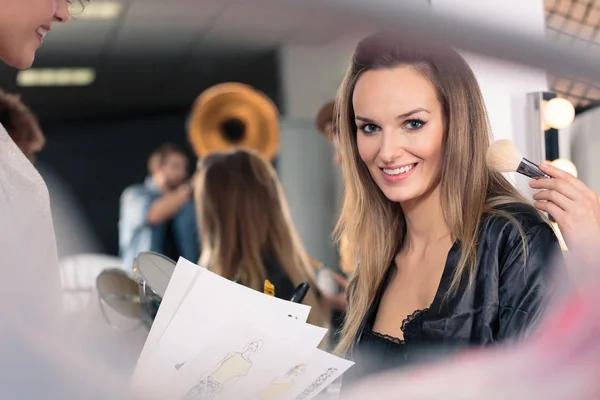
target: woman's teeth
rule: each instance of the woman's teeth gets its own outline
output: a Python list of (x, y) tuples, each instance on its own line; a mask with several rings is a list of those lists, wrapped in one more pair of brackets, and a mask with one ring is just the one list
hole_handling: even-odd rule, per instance
[(404, 166), (400, 168), (393, 169), (389, 169), (383, 168), (383, 172), (389, 175), (397, 175), (406, 173), (413, 169), (416, 165), (417, 164), (412, 164), (410, 165)]
[(41, 27), (36, 30), (36, 33), (43, 39), (47, 33), (47, 30), (45, 28)]

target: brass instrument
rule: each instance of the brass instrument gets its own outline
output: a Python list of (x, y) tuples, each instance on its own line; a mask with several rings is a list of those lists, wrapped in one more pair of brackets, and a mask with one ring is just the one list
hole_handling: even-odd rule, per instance
[(235, 148), (248, 148), (256, 151), (268, 160), (272, 161), (278, 152), (279, 144), (279, 112), (274, 103), (264, 94), (245, 84), (229, 82), (215, 85), (201, 93), (194, 103), (188, 126), (188, 137), (197, 156), (202, 157), (212, 152), (228, 150)]

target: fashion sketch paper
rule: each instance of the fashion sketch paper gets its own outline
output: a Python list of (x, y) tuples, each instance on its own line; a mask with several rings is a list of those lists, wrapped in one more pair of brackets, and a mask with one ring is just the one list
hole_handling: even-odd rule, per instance
[(305, 323), (311, 308), (304, 305), (281, 300), (237, 284), (208, 271), (204, 270), (197, 278), (167, 329), (163, 334), (151, 356), (143, 360), (145, 365), (138, 367), (145, 372), (136, 376), (136, 386), (138, 381), (157, 383), (167, 381), (176, 371), (173, 366), (183, 364), (212, 342), (215, 332), (226, 326), (247, 321), (259, 326), (275, 338), (283, 338), (291, 345), (300, 348), (314, 348), (323, 338), (327, 330), (323, 328), (313, 326)]
[(165, 331), (166, 331), (172, 319), (187, 296), (197, 277), (201, 274), (204, 269), (193, 263), (181, 257), (177, 263), (166, 290), (165, 295), (161, 302), (158, 312), (155, 318), (139, 358), (134, 374), (133, 382), (135, 383), (142, 372), (142, 370), (155, 350), (157, 345)]
[(284, 375), (279, 377), (271, 382), (271, 384), (258, 393), (256, 400), (306, 400), (313, 399), (346, 371), (355, 364), (354, 362), (335, 356), (319, 349), (315, 349), (305, 362), (296, 366)]
[(274, 376), (283, 374), (294, 366), (300, 364), (309, 354), (296, 352), (294, 348), (277, 339), (270, 337), (264, 330), (252, 323), (242, 323), (228, 326), (216, 333), (211, 341), (211, 345), (207, 347), (198, 355), (184, 364), (168, 386), (168, 398), (186, 400), (201, 399), (206, 400), (217, 399), (242, 399), (268, 385)]

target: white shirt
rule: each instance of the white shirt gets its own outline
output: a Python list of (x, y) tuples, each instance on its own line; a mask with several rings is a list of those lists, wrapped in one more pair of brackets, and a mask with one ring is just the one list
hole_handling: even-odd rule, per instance
[(0, 353), (0, 369), (3, 375), (0, 381), (0, 399), (21, 399), (38, 398), (68, 400), (83, 399), (98, 400), (123, 398), (124, 382), (88, 348), (84, 347), (86, 332), (82, 328), (80, 338), (75, 334), (72, 323), (67, 325), (62, 305), (60, 274), (58, 266), (57, 251), (47, 186), (35, 168), (11, 139), (4, 128), (0, 125)]
[(10, 298), (10, 308), (20, 309), (24, 312), (32, 312), (31, 306), (36, 309), (36, 318), (46, 318), (61, 313), (61, 288), (56, 243), (50, 208), (48, 188), (36, 169), (12, 140), (4, 128), (0, 124), (0, 295), (5, 303)]

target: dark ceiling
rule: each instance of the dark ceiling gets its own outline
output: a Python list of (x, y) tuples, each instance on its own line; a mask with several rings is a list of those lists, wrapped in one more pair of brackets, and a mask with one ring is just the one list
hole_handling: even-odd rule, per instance
[[(220, 82), (233, 81), (245, 82), (264, 92), (279, 104), (279, 97), (277, 81), (277, 50), (261, 50), (230, 52), (206, 51), (186, 59), (138, 55), (110, 58), (100, 64), (96, 64), (97, 74), (95, 83), (88, 87), (17, 87), (16, 82), (16, 72), (3, 66), (0, 70), (0, 86), (6, 90), (21, 93), (25, 102), (35, 111), (42, 121), (49, 122), (95, 117), (170, 111), (188, 109), (198, 94), (208, 87)], [(50, 55), (39, 59), (36, 66), (87, 66), (78, 62), (76, 57), (62, 57), (58, 60)]]

